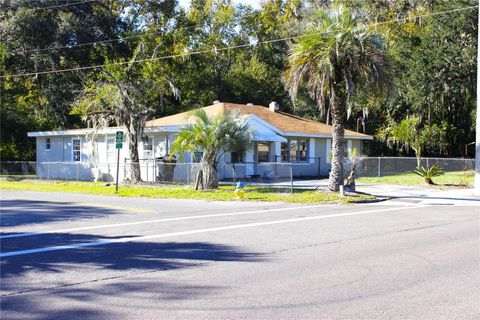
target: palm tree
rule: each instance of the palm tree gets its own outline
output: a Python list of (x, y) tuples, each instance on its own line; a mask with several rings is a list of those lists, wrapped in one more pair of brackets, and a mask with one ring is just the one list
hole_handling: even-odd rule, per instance
[(249, 128), (247, 120), (242, 113), (238, 111), (228, 112), (209, 117), (202, 108), (192, 112), (191, 115), (197, 118), (197, 122), (179, 129), (176, 139), (172, 145), (172, 153), (181, 158), (185, 152), (202, 152), (202, 156), (200, 161), (201, 171), (199, 175), (203, 180), (203, 189), (218, 189), (218, 175), (217, 164), (219, 159), (224, 153), (229, 151), (242, 152), (252, 143), (253, 137), (253, 131)]
[(328, 10), (317, 7), (310, 8), (300, 27), (301, 35), (290, 45), (289, 60), (289, 66), (286, 73), (286, 83), (294, 104), (299, 90), (304, 85), (310, 97), (316, 101), (321, 113), (325, 112), (325, 107), (328, 102), (332, 119), (332, 135), (333, 139), (331, 168), (328, 187), (333, 191), (338, 191), (343, 182), (344, 138), (344, 122), (346, 115), (347, 103), (354, 93), (356, 86), (367, 87), (376, 84), (389, 84), (386, 72), (386, 60), (382, 43), (374, 31), (363, 24), (366, 18), (348, 8), (340, 7)]

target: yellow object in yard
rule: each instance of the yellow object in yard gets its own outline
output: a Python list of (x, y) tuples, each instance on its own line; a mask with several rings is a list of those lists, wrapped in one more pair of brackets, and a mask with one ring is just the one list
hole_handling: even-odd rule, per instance
[(242, 199), (244, 198), (245, 190), (243, 189), (235, 189), (235, 194), (237, 198), (238, 199)]
[(236, 194), (237, 199), (243, 199), (244, 197), (245, 192), (244, 188), (245, 186), (241, 181), (236, 184), (235, 192), (235, 196)]

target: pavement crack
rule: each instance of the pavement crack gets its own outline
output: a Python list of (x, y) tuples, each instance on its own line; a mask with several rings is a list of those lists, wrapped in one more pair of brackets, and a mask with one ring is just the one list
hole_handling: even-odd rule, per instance
[[(78, 282), (70, 283), (48, 287), (31, 289), (12, 292), (4, 294), (0, 294), (0, 297), (7, 297), (16, 296), (29, 293), (36, 292), (59, 289), (89, 284), (125, 278), (131, 276), (150, 274), (171, 270), (178, 268), (161, 268), (163, 269), (158, 269), (141, 272), (133, 272), (115, 276), (101, 278)], [(207, 262), (198, 263), (190, 264), (186, 267), (195, 267), (204, 265), (209, 263)]]
[[(456, 222), (451, 222), (439, 224), (429, 225), (418, 227), (386, 232), (371, 234), (366, 236), (362, 236), (349, 238), (317, 243), (310, 244), (302, 246), (293, 247), (276, 250), (271, 251), (262, 253), (263, 254), (275, 254), (280, 253), (311, 248), (318, 247), (325, 245), (340, 243), (344, 243), (349, 241), (353, 241), (379, 237), (407, 232), (415, 231), (434, 228), (439, 227), (450, 225), (458, 223), (458, 221), (454, 221)], [(467, 220), (463, 220), (459, 222), (465, 223), (463, 222), (477, 221), (477, 219), (471, 219)]]

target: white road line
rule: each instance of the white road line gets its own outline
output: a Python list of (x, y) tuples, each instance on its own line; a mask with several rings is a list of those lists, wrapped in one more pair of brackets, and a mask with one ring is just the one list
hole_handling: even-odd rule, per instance
[(41, 232), (19, 233), (17, 234), (1, 235), (0, 239), (15, 238), (22, 237), (37, 236), (46, 234), (71, 232), (75, 231), (90, 230), (110, 228), (147, 224), (156, 223), (178, 221), (198, 219), (206, 218), (219, 217), (242, 215), (260, 213), (276, 212), (294, 210), (300, 209), (301, 210), (322, 207), (338, 206), (336, 205), (311, 205), (309, 206), (302, 206), (282, 208), (277, 208), (247, 211), (219, 214), (212, 214), (189, 216), (170, 218), (166, 218), (150, 220), (121, 223), (105, 225), (70, 228), (51, 230)]
[(372, 213), (387, 212), (405, 210), (411, 210), (417, 208), (423, 208), (428, 206), (421, 205), (417, 206), (396, 208), (392, 208), (343, 213), (310, 217), (286, 219), (262, 222), (226, 226), (193, 230), (169, 233), (134, 237), (127, 237), (104, 241), (89, 242), (58, 246), (40, 248), (1, 253), (0, 254), (0, 258), (23, 255), (45, 252), (71, 249), (75, 249), (120, 243), (148, 240), (170, 237), (181, 236), (219, 231), (238, 229), (270, 225), (282, 224), (307, 221), (324, 219), (338, 217), (352, 216)]

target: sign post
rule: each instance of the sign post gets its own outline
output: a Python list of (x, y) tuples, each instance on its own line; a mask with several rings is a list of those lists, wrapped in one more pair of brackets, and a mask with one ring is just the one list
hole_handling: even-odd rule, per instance
[(117, 161), (116, 180), (116, 193), (118, 193), (118, 189), (119, 171), (119, 165), (120, 155), (120, 151), (123, 145), (123, 132), (121, 131), (117, 131), (116, 134), (116, 141), (117, 157)]

